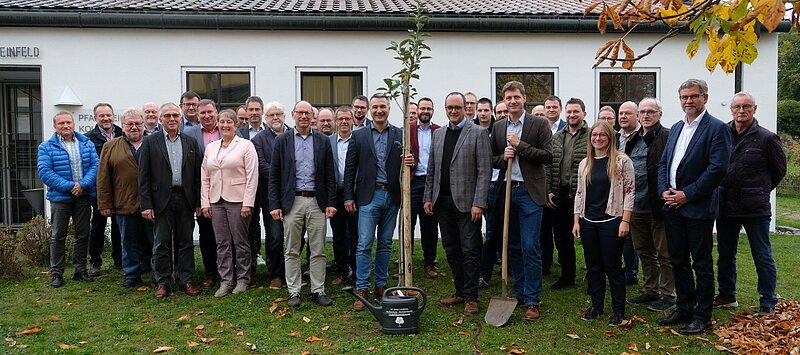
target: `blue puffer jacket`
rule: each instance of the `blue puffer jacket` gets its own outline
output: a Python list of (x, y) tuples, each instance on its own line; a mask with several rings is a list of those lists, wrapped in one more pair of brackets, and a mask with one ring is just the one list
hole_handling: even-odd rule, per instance
[[(38, 148), (38, 173), (41, 180), (47, 187), (47, 200), (54, 202), (71, 202), (73, 197), (70, 191), (74, 186), (68, 152), (60, 144), (58, 135), (54, 133), (50, 139), (41, 143)], [(96, 199), (96, 180), (99, 163), (99, 159), (95, 150), (94, 144), (82, 134), (75, 132), (75, 138), (79, 143), (82, 163), (83, 177), (79, 182), (82, 188), (87, 191), (92, 199)]]

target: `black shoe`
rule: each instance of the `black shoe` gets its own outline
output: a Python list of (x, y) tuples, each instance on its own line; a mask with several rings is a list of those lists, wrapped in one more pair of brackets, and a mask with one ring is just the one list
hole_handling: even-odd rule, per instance
[(614, 313), (608, 323), (609, 328), (610, 327), (616, 327), (621, 326), (624, 320), (624, 316), (620, 314), (616, 313)]
[(128, 289), (136, 287), (142, 284), (142, 282), (141, 278), (126, 278), (124, 282), (123, 283), (123, 287)]
[(667, 298), (660, 298), (660, 299), (649, 304), (647, 308), (648, 310), (656, 312), (668, 312), (674, 310), (676, 307), (675, 301)]
[(639, 281), (637, 277), (626, 277), (626, 285), (629, 286), (638, 285), (638, 281)]
[(711, 329), (712, 325), (710, 321), (705, 321), (694, 319), (691, 323), (682, 328), (678, 330), (678, 333), (682, 335), (695, 335), (700, 334), (710, 329)]
[(664, 326), (668, 326), (688, 323), (692, 321), (692, 315), (684, 315), (678, 310), (674, 310), (668, 317), (656, 319), (658, 324)]
[(603, 310), (592, 306), (588, 309), (586, 311), (581, 317), (582, 320), (587, 321), (595, 319), (601, 315), (603, 314)]
[(298, 307), (300, 306), (302, 302), (299, 293), (292, 293), (287, 303), (289, 307)]
[(72, 278), (72, 279), (76, 281), (89, 282), (93, 282), (94, 280), (95, 279), (88, 275), (88, 273), (84, 270), (85, 271), (75, 273)]
[(91, 263), (90, 267), (88, 271), (88, 275), (92, 277), (97, 277), (101, 275), (101, 264), (99, 263)]
[(629, 298), (625, 301), (630, 304), (635, 304), (650, 303), (659, 300), (659, 298), (657, 295), (653, 295), (645, 293), (643, 293), (638, 296)]
[(739, 306), (735, 296), (720, 294), (714, 298), (713, 305), (714, 308), (734, 308)]
[(542, 275), (545, 276), (550, 276), (552, 272), (551, 271), (550, 269), (545, 269), (542, 271)]
[(551, 285), (551, 289), (556, 290), (572, 287), (576, 285), (574, 281), (567, 281), (559, 279), (557, 282)]
[(51, 284), (50, 282), (51, 287), (55, 288), (59, 288), (63, 286), (64, 284), (64, 280), (62, 275), (60, 274), (53, 274), (52, 277)]
[(325, 307), (329, 306), (333, 304), (333, 302), (324, 292), (321, 292), (317, 293), (312, 293), (312, 300), (313, 300), (320, 305)]

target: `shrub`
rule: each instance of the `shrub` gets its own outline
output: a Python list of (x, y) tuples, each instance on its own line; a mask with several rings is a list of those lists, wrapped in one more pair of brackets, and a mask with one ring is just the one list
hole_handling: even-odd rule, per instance
[(37, 266), (49, 266), (50, 260), (50, 244), (51, 228), (43, 216), (38, 215), (23, 225), (21, 229), (17, 232), (17, 241), (18, 250), (27, 260), (30, 265)]
[(794, 137), (800, 137), (800, 101), (790, 100), (778, 100), (777, 115), (777, 126), (779, 131), (784, 132)]
[(6, 226), (0, 225), (0, 280), (9, 280), (22, 278), (22, 264), (17, 254), (15, 242), (11, 230)]

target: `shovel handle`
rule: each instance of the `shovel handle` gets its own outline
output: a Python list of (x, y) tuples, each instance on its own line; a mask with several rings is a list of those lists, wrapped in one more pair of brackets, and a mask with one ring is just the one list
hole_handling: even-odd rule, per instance
[(510, 157), (507, 162), (505, 198), (504, 202), (503, 225), (502, 257), (501, 270), (501, 297), (507, 297), (508, 293), (508, 236), (510, 216), (510, 205), (513, 163), (514, 157)]

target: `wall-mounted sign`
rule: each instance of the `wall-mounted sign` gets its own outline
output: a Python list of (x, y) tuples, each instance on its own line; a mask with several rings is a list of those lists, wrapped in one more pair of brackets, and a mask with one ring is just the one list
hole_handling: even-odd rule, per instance
[[(96, 122), (93, 113), (90, 111), (79, 111), (77, 112), (73, 112), (75, 119), (75, 131), (85, 134), (95, 128)], [(114, 124), (119, 126), (121, 121), (120, 115), (116, 113), (114, 115)]]
[(0, 45), (0, 58), (38, 58), (40, 54), (40, 51), (39, 47), (16, 46), (17, 47), (4, 46)]

